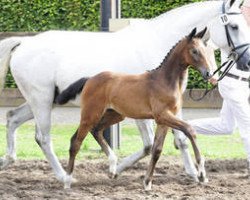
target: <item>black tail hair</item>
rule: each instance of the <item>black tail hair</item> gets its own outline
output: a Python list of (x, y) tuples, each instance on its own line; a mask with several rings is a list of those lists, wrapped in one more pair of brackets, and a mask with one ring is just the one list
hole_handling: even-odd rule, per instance
[(70, 100), (71, 100), (75, 99), (78, 94), (80, 94), (86, 82), (89, 78), (82, 78), (77, 81), (73, 83), (67, 88), (60, 93), (55, 99), (55, 103), (61, 105), (66, 103)]

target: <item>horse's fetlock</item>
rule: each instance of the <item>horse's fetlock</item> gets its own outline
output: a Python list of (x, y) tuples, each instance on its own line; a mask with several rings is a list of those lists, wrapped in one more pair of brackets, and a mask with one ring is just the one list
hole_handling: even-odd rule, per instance
[(144, 179), (143, 182), (144, 188), (146, 191), (150, 191), (152, 188), (152, 181), (149, 179)]
[(187, 144), (186, 140), (178, 139), (178, 147), (182, 149), (187, 149), (188, 148), (188, 144)]
[(162, 150), (162, 148), (156, 148), (154, 151), (154, 159), (158, 160), (159, 156), (160, 157)]
[(151, 145), (144, 147), (144, 151), (145, 155), (149, 155), (150, 154), (152, 149), (152, 145)]

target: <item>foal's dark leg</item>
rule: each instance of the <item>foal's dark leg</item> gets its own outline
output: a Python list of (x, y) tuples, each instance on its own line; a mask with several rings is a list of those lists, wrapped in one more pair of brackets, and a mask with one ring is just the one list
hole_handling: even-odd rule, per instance
[(115, 111), (111, 109), (108, 109), (105, 113), (102, 118), (99, 122), (91, 132), (96, 140), (99, 144), (106, 155), (108, 156), (109, 160), (110, 163), (108, 164), (110, 165), (109, 170), (112, 178), (115, 177), (116, 174), (117, 158), (115, 154), (110, 147), (106, 141), (103, 136), (103, 131), (110, 126), (119, 122), (123, 120), (124, 118), (124, 117)]
[(154, 142), (152, 149), (152, 154), (149, 166), (145, 176), (144, 183), (144, 189), (147, 190), (151, 190), (153, 173), (155, 168), (155, 166), (159, 158), (162, 151), (163, 146), (166, 134), (167, 134), (168, 127), (159, 125), (157, 125), (157, 127)]
[(195, 131), (190, 125), (174, 116), (172, 113), (168, 112), (165, 113), (165, 114), (160, 117), (162, 118), (157, 119), (160, 124), (165, 124), (170, 127), (181, 131), (188, 137), (192, 145), (194, 151), (195, 157), (198, 167), (198, 178), (201, 182), (205, 182), (207, 181), (206, 176), (206, 174), (204, 166), (204, 158), (202, 158), (195, 139)]
[[(76, 153), (76, 149), (74, 149), (74, 143), (76, 139), (78, 131), (79, 128), (77, 128), (76, 132), (74, 134), (71, 138), (70, 143), (70, 150), (69, 148), (70, 157), (76, 156), (72, 154), (74, 153), (75, 155)], [(74, 162), (74, 160), (72, 160), (70, 165), (68, 162), (68, 166), (67, 170), (68, 174), (71, 174), (73, 170)]]
[(70, 155), (68, 164), (67, 169), (67, 180), (65, 180), (65, 183), (64, 188), (70, 188), (72, 180), (72, 178), (71, 176), (73, 171), (75, 158), (80, 149), (82, 142), (86, 136), (88, 132), (91, 128), (91, 125), (87, 123), (83, 122), (81, 122), (79, 127), (78, 129), (73, 136), (72, 135), (70, 147), (69, 154)]

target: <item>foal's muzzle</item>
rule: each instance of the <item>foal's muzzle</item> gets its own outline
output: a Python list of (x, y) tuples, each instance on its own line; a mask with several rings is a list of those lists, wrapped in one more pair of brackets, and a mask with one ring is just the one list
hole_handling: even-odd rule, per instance
[(201, 68), (199, 68), (199, 70), (203, 78), (203, 79), (207, 80), (211, 78), (213, 74), (210, 72), (211, 71), (204, 67)]

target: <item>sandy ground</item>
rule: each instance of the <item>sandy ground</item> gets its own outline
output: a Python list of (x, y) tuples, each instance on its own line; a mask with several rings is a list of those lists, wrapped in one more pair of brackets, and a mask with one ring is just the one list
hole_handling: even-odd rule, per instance
[[(77, 161), (73, 177), (77, 178), (78, 182), (74, 183), (70, 190), (64, 190), (63, 185), (56, 180), (47, 162), (35, 160), (26, 161), (22, 160), (18, 161), (7, 169), (0, 172), (0, 199), (4, 200), (21, 199), (30, 200), (37, 199), (63, 199), (67, 200), (76, 199), (124, 199), (128, 200), (133, 199), (179, 199), (183, 200), (192, 199), (224, 199), (250, 199), (250, 179), (245, 175), (247, 174), (246, 167), (247, 165), (245, 160), (211, 160), (207, 161), (206, 165), (209, 181), (207, 184), (199, 184), (192, 181), (184, 174), (182, 165), (179, 158), (162, 156), (159, 161), (156, 168), (153, 181), (153, 187), (151, 192), (145, 192), (142, 186), (142, 182), (148, 163), (148, 159), (140, 162), (120, 175), (118, 178), (113, 180), (108, 177), (107, 168), (108, 170), (107, 160), (103, 159), (88, 160), (87, 158), (83, 160)], [(64, 167), (67, 161), (62, 161)]]

